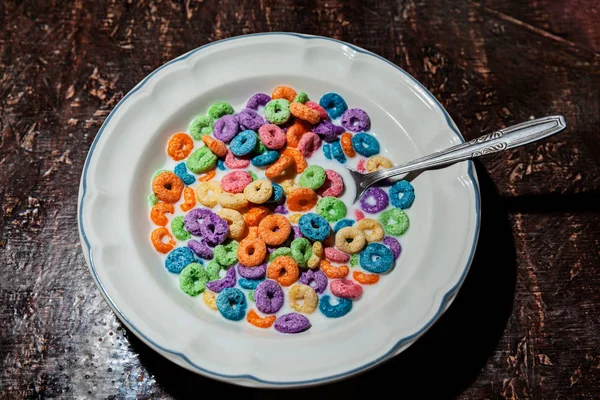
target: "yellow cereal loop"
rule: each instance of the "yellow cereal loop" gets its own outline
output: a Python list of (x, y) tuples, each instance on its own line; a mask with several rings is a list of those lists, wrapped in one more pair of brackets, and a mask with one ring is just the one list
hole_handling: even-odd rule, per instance
[(229, 232), (228, 237), (235, 240), (239, 240), (245, 235), (246, 225), (244, 219), (241, 213), (235, 210), (223, 208), (215, 213), (226, 221), (229, 227)]
[(248, 184), (244, 189), (244, 194), (246, 199), (251, 202), (255, 204), (261, 204), (267, 202), (270, 198), (273, 192), (272, 183), (267, 179), (258, 179)]
[(371, 157), (367, 160), (366, 164), (366, 168), (368, 172), (373, 172), (379, 169), (387, 169), (393, 167), (393, 163), (387, 158), (382, 156), (376, 156)]
[(235, 210), (239, 210), (243, 209), (248, 206), (248, 202), (246, 198), (243, 193), (232, 194), (226, 193), (221, 193), (218, 197), (219, 204), (223, 207)]
[(356, 224), (357, 228), (361, 230), (365, 236), (366, 241), (370, 243), (373, 242), (378, 242), (384, 239), (385, 234), (384, 229), (381, 224), (377, 221), (373, 219), (368, 218), (364, 218)]
[(339, 230), (335, 236), (335, 244), (338, 249), (346, 253), (353, 254), (359, 253), (366, 245), (366, 240), (365, 236), (361, 230), (354, 226), (350, 227), (345, 227)]
[(314, 269), (319, 266), (322, 257), (324, 252), (322, 243), (318, 241), (317, 241), (313, 243), (312, 250), (313, 250), (312, 254), (307, 263), (308, 268), (313, 269)]
[(213, 292), (207, 289), (204, 293), (203, 295), (203, 299), (206, 305), (213, 310), (217, 311), (216, 298), (216, 294)]
[(223, 191), (219, 183), (215, 181), (201, 182), (196, 189), (196, 196), (198, 201), (205, 206), (209, 208), (212, 208), (217, 205), (218, 201), (218, 197)]
[(302, 215), (297, 213), (289, 216), (289, 221), (294, 224), (298, 224), (299, 220)]
[(283, 189), (285, 194), (288, 195), (295, 189), (299, 188), (298, 184), (296, 183), (295, 179), (291, 178), (287, 179), (283, 179), (279, 184)]
[[(296, 311), (302, 313), (309, 314), (315, 311), (318, 305), (319, 300), (318, 296), (313, 288), (307, 285), (303, 284), (295, 284), (289, 291), (289, 298), (291, 307)], [(303, 302), (299, 301), (303, 300)]]

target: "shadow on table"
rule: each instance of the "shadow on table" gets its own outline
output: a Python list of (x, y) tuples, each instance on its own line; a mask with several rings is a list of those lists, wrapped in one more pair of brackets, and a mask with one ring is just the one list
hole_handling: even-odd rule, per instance
[(387, 390), (407, 398), (426, 398), (443, 399), (454, 398), (467, 388), (476, 378), (497, 346), (511, 312), (516, 279), (516, 258), (510, 223), (506, 212), (491, 180), (483, 169), (477, 167), (482, 197), (482, 221), (478, 247), (469, 273), (460, 291), (452, 305), (436, 324), (411, 347), (395, 358), (367, 372), (343, 381), (313, 388), (292, 390), (284, 392), (247, 389), (214, 381), (197, 375), (167, 361), (137, 339), (134, 335), (130, 335), (131, 344), (139, 354), (141, 360), (162, 388), (176, 398), (196, 397), (211, 393), (223, 395), (254, 395), (263, 399), (284, 395), (290, 398), (355, 398), (364, 395), (367, 390), (372, 393)]

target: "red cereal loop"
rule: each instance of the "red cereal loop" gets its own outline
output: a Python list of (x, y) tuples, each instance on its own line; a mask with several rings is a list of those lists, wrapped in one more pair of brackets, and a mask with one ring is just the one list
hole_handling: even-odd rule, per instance
[(349, 270), (348, 266), (344, 265), (338, 266), (334, 266), (327, 260), (323, 259), (320, 263), (320, 268), (325, 274), (328, 278), (332, 279), (341, 278), (345, 278), (349, 274)]
[(275, 321), (277, 317), (273, 315), (264, 317), (259, 316), (253, 308), (248, 313), (246, 317), (248, 322), (253, 325), (259, 328), (268, 328), (272, 326)]
[(340, 140), (342, 149), (345, 154), (349, 157), (354, 157), (356, 154), (352, 144), (352, 134), (351, 134), (347, 132), (342, 134)]
[(254, 267), (259, 265), (263, 263), (266, 253), (266, 245), (264, 241), (260, 238), (256, 237), (250, 237), (250, 235), (239, 243), (237, 253), (239, 262), (243, 265), (247, 267)]
[(202, 141), (208, 146), (209, 150), (219, 157), (225, 157), (227, 154), (227, 147), (225, 143), (212, 137), (208, 135), (202, 136)]
[(363, 212), (359, 210), (355, 210), (355, 216), (357, 221), (363, 220), (365, 216)]
[(287, 129), (286, 135), (287, 143), (288, 147), (297, 147), (300, 139), (304, 134), (312, 129), (312, 125), (309, 122), (297, 119), (294, 124)]
[(181, 204), (180, 207), (182, 211), (186, 212), (194, 208), (196, 204), (196, 199), (195, 192), (192, 188), (188, 187), (186, 187), (183, 194), (184, 198), (184, 203)]
[(214, 170), (212, 170), (197, 179), (199, 180), (197, 181), (203, 182), (207, 182), (211, 180), (216, 176), (216, 171)]
[(294, 148), (288, 147), (283, 151), (283, 155), (288, 155), (292, 157), (294, 161), (296, 172), (297, 173), (302, 173), (307, 167), (307, 163), (304, 157), (300, 151)]
[(305, 105), (301, 103), (296, 102), (292, 102), (290, 106), (290, 111), (293, 116), (302, 120), (308, 121), (312, 124), (315, 124), (319, 122), (320, 118), (319, 112), (310, 108)]
[(353, 274), (353, 279), (362, 284), (375, 284), (379, 281), (380, 277), (379, 275), (375, 274), (367, 274), (360, 271), (354, 271)]
[(179, 161), (187, 158), (193, 149), (194, 145), (193, 140), (190, 136), (184, 133), (177, 133), (171, 137), (168, 143), (167, 150), (168, 155), (175, 161)]
[(294, 163), (294, 159), (288, 154), (281, 154), (278, 160), (273, 164), (266, 169), (265, 174), (266, 178), (273, 179), (279, 177), (286, 169)]
[[(171, 251), (175, 247), (176, 243), (167, 228), (161, 227), (154, 230), (151, 234), (151, 241), (155, 249), (159, 252), (165, 254)], [(168, 238), (167, 243), (163, 242), (164, 237)]]
[(169, 203), (176, 203), (180, 198), (184, 188), (184, 184), (178, 176), (172, 172), (168, 171), (164, 171), (153, 178), (152, 187), (153, 192), (159, 200)]
[(162, 202), (158, 202), (152, 207), (150, 215), (151, 220), (158, 226), (166, 226), (168, 222), (168, 218), (164, 214), (168, 213), (173, 214), (175, 211), (173, 204), (166, 203)]
[(292, 230), (290, 221), (282, 215), (273, 214), (275, 215), (266, 215), (259, 223), (258, 230), (259, 237), (264, 240), (267, 245), (276, 246), (285, 242), (288, 238)]
[(318, 199), (316, 193), (312, 189), (308, 188), (298, 188), (294, 190), (288, 195), (287, 202), (288, 210), (296, 212), (303, 212), (308, 211), (313, 208), (316, 204)]
[(255, 206), (250, 208), (244, 216), (245, 223), (249, 226), (258, 226), (260, 222), (265, 216), (269, 215), (270, 211), (267, 207), (261, 206)]
[(277, 256), (267, 268), (267, 278), (275, 280), (282, 286), (290, 286), (298, 280), (299, 276), (299, 269), (297, 264), (294, 259), (288, 256)]
[(295, 90), (288, 86), (277, 86), (272, 93), (271, 98), (274, 99), (278, 99), (282, 98), (288, 100), (290, 103), (293, 102), (297, 94)]
[(304, 104), (308, 107), (318, 112), (321, 120), (327, 120), (329, 117), (327, 111), (317, 103), (312, 101), (308, 101)]

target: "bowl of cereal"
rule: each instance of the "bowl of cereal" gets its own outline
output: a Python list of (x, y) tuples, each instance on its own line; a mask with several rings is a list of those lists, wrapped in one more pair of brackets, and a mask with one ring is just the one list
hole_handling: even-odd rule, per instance
[(464, 141), (452, 120), (436, 99), (410, 75), (379, 56), (338, 40), (295, 34), (257, 34), (218, 41), (189, 52), (155, 70), (122, 99), (103, 124), (90, 149), (81, 178), (78, 215), (81, 240), (85, 258), (99, 290), (123, 323), (138, 337), (169, 360), (202, 375), (240, 385), (259, 387), (309, 386), (350, 377), (398, 354), (417, 340), (452, 303), (468, 271), (477, 241), (480, 215), (478, 181), (471, 161), (370, 188), (357, 202), (347, 167), (366, 172), (389, 167)]

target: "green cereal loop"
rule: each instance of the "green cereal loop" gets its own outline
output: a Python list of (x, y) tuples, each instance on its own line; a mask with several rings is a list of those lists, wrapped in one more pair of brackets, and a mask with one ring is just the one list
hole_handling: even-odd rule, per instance
[(189, 157), (186, 163), (187, 168), (194, 173), (202, 173), (215, 168), (217, 161), (217, 156), (211, 152), (208, 146), (203, 146), (194, 151)]
[(269, 255), (269, 262), (273, 261), (276, 257), (281, 256), (287, 256), (291, 257), (292, 256), (292, 252), (290, 248), (288, 247), (280, 247), (276, 249)]
[(266, 119), (270, 122), (274, 124), (281, 125), (288, 121), (291, 115), (290, 110), (290, 102), (285, 99), (275, 99), (268, 102), (264, 108), (264, 112)]
[(148, 199), (149, 201), (151, 206), (154, 206), (159, 200), (155, 194), (154, 193), (150, 195), (149, 194)]
[(306, 267), (309, 259), (311, 258), (313, 252), (312, 249), (312, 245), (308, 239), (300, 237), (293, 240), (291, 244), (291, 251), (292, 257), (300, 267)]
[(213, 118), (207, 115), (198, 115), (191, 123), (189, 129), (190, 133), (193, 138), (197, 140), (201, 140), (202, 136), (212, 133), (213, 129), (213, 122), (214, 124)]
[(232, 107), (229, 103), (223, 102), (219, 102), (212, 105), (208, 111), (208, 115), (214, 119), (215, 120), (225, 115), (234, 113), (234, 111)]
[(238, 261), (237, 254), (238, 242), (233, 240), (225, 245), (218, 245), (214, 248), (213, 253), (215, 261), (224, 267), (228, 267), (234, 264)]
[(251, 171), (247, 171), (251, 177), (253, 182), (254, 181), (259, 178), (257, 176), (254, 172)]
[(179, 278), (179, 284), (182, 291), (191, 296), (196, 296), (205, 291), (205, 287), (208, 280), (208, 275), (201, 264), (197, 263), (189, 263), (181, 272)]
[(300, 187), (309, 188), (313, 190), (319, 189), (324, 183), (326, 179), (326, 175), (325, 171), (321, 166), (317, 165), (312, 165), (304, 170), (299, 179), (298, 183)]
[(191, 234), (185, 229), (184, 222), (184, 216), (178, 216), (174, 218), (173, 219), (171, 223), (171, 229), (175, 237), (179, 240), (183, 241), (187, 240), (191, 238)]
[(257, 144), (254, 150), (253, 150), (255, 154), (261, 154), (269, 150), (260, 140), (258, 137)]
[(408, 230), (409, 226), (409, 219), (406, 213), (402, 210), (398, 208), (391, 208), (381, 213), (378, 219), (382, 225), (386, 233), (393, 236), (399, 236), (403, 234)]
[(220, 264), (217, 261), (213, 260), (209, 262), (205, 268), (207, 273), (209, 277), (209, 280), (212, 281), (220, 279), (220, 271), (222, 268)]
[(255, 302), (254, 297), (254, 290), (252, 290), (248, 292), (248, 297), (250, 301)]
[(327, 196), (320, 199), (317, 204), (316, 212), (330, 222), (335, 222), (345, 217), (347, 212), (347, 209), (344, 203), (340, 200), (331, 196)]
[(298, 93), (294, 100), (294, 102), (302, 103), (302, 104), (306, 103), (309, 99), (307, 94), (305, 92), (302, 92)]
[(352, 254), (350, 261), (350, 266), (353, 268), (359, 265), (359, 254)]
[(160, 169), (162, 170), (159, 170), (154, 174), (153, 179), (161, 173), (163, 172), (167, 172), (169, 170), (164, 169)]

